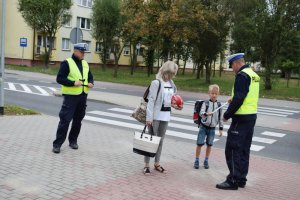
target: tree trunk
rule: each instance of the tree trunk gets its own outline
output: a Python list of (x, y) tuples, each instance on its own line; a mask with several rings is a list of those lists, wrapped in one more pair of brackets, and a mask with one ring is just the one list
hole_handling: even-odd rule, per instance
[(46, 70), (47, 69), (49, 65), (49, 56), (47, 46), (46, 40), (46, 36), (44, 34), (43, 36), (44, 50), (45, 50), (44, 54), (42, 59), (43, 59)]
[(193, 69), (192, 74), (194, 75), (197, 67), (196, 63), (193, 63)]
[(298, 88), (300, 85), (300, 66), (298, 69)]
[(265, 78), (265, 89), (267, 90), (271, 90), (272, 89), (271, 80), (271, 71), (270, 67), (266, 67)]
[(223, 68), (223, 64), (225, 56), (223, 50), (220, 55), (220, 60), (219, 73), (219, 77), (223, 76), (222, 75)]
[(272, 74), (271, 69), (272, 71), (267, 55), (263, 55), (265, 56), (262, 56), (262, 62), (261, 60), (262, 65), (265, 69), (265, 88), (266, 90), (270, 90), (272, 89), (271, 80), (271, 72)]
[(213, 64), (213, 77), (215, 77), (215, 68), (216, 64), (215, 63), (216, 61), (214, 59)]
[(118, 58), (116, 52), (114, 52), (114, 56), (115, 64), (113, 77), (116, 78), (117, 78), (118, 68)]
[(108, 52), (108, 48), (104, 43), (103, 45), (103, 49), (104, 47), (103, 52), (100, 53), (100, 58), (101, 56), (100, 60), (101, 58), (103, 65), (102, 66), (102, 70), (105, 71), (106, 71), (107, 63), (107, 57), (106, 56)]
[(211, 68), (212, 62), (211, 61), (207, 61), (205, 62), (206, 70), (206, 83), (209, 84), (211, 83), (210, 79), (211, 73)]
[(291, 73), (291, 71), (289, 69), (287, 72), (287, 88), (289, 88), (289, 84)]
[(147, 68), (148, 66), (148, 76), (149, 78), (151, 74), (153, 74), (154, 59), (154, 49), (150, 49), (147, 56), (148, 56), (148, 61), (147, 66), (148, 64)]
[[(158, 54), (157, 63), (157, 67), (156, 72), (158, 73), (160, 66), (160, 58), (159, 54)], [(159, 52), (157, 49), (157, 53)]]
[(197, 65), (197, 70), (196, 79), (200, 79), (200, 69), (202, 65), (202, 63), (197, 63), (196, 67)]
[(186, 60), (184, 60), (184, 62), (182, 74), (183, 76), (185, 74), (186, 64)]
[(130, 55), (130, 62), (131, 70), (130, 74), (133, 75), (134, 67), (134, 53), (135, 53), (133, 49), (132, 51), (132, 46), (133, 46), (131, 42), (130, 43), (129, 47), (130, 45), (130, 51), (129, 49)]

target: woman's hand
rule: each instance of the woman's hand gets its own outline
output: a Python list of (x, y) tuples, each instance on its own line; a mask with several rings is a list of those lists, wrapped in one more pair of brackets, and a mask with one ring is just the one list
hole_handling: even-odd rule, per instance
[(149, 127), (151, 127), (153, 122), (151, 121), (146, 121), (146, 125)]
[(178, 107), (176, 103), (174, 103), (170, 105), (177, 110), (182, 110), (184, 108), (182, 107)]

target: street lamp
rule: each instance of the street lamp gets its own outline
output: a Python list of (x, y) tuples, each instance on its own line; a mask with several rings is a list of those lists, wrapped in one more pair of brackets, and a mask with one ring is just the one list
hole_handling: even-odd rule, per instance
[(5, 18), (6, 4), (6, 0), (2, 0), (2, 23), (1, 40), (1, 53), (0, 70), (0, 115), (4, 115), (4, 70), (5, 48)]

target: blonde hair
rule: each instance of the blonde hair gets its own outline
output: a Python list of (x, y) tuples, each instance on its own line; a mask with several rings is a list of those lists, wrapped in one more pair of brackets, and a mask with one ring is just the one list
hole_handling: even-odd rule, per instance
[(176, 73), (177, 75), (178, 66), (175, 62), (171, 61), (166, 61), (168, 62), (165, 62), (159, 70), (159, 71), (156, 75), (156, 79), (162, 80), (165, 81), (170, 80), (175, 77)]
[(213, 89), (217, 89), (218, 90), (218, 94), (220, 90), (218, 85), (216, 84), (211, 84), (213, 85), (209, 85), (209, 91), (210, 93)]

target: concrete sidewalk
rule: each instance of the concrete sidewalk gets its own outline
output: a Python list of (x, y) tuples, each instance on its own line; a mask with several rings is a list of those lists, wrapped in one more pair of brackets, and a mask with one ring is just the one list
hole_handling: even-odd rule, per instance
[(132, 200), (168, 200), (186, 200), (202, 199), (223, 200), (234, 200), (247, 199), (266, 200), (270, 199), (295, 200), (300, 198), (300, 165), (256, 156), (251, 156), (249, 175), (246, 188), (235, 191), (223, 191), (215, 188), (215, 184), (224, 180), (228, 172), (225, 162), (224, 150), (214, 148), (210, 161), (210, 169), (206, 170), (201, 166), (199, 170), (193, 169), (193, 162), (195, 145), (166, 137), (163, 149), (161, 163), (167, 170), (166, 175), (152, 170), (152, 176), (146, 177), (142, 174), (143, 164), (143, 157), (132, 152), (132, 146), (133, 132), (123, 129), (83, 122), (82, 130), (79, 139), (79, 150), (71, 150), (65, 142), (59, 155), (51, 152), (53, 139), (54, 139), (59, 118), (45, 115), (35, 116), (8, 116), (0, 117), (0, 144), (1, 148), (0, 155), (1, 159), (0, 166), (0, 199), (19, 200), (24, 199), (55, 200), (62, 199), (69, 200), (82, 199), (121, 200), (125, 199)]

